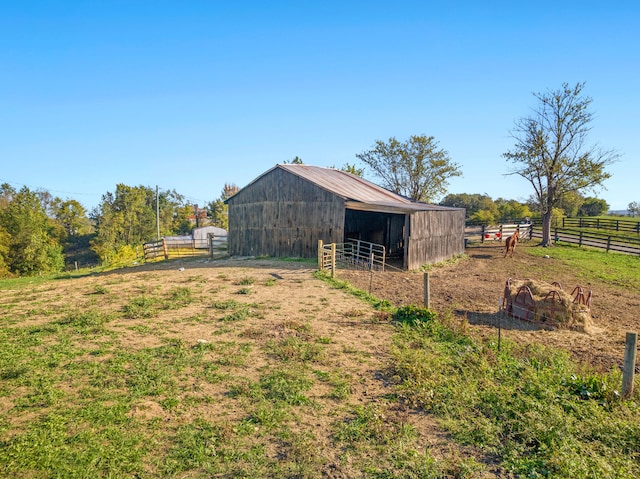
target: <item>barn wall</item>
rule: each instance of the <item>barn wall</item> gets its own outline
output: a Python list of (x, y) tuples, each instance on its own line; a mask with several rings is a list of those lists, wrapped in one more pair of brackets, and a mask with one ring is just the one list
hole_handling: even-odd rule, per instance
[(344, 233), (344, 203), (342, 199), (293, 174), (279, 168), (275, 168), (228, 200), (229, 212), (229, 222), (228, 243), (229, 255), (285, 257), (315, 257), (317, 253), (317, 243), (320, 239), (327, 243), (334, 242), (342, 242)]
[(410, 221), (407, 256), (407, 269), (417, 269), (426, 264), (433, 264), (448, 259), (457, 254), (464, 254), (464, 241), (465, 209), (454, 209), (453, 210), (421, 211), (410, 214)]

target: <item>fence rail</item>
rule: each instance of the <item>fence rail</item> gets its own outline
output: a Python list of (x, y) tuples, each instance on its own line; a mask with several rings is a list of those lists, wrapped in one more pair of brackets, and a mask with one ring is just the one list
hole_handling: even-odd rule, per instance
[[(551, 232), (554, 242), (558, 241), (603, 249), (610, 251), (640, 255), (640, 237), (627, 236), (579, 230), (575, 228), (552, 227)], [(467, 225), (465, 229), (465, 240), (485, 242), (496, 241), (501, 242), (514, 232), (519, 227), (521, 241), (535, 238), (542, 239), (542, 230), (539, 225), (523, 224), (504, 224), (495, 226), (477, 225)], [(618, 223), (620, 233), (634, 231), (627, 228), (637, 223), (621, 220), (600, 220), (600, 228), (611, 227), (605, 222)], [(564, 224), (581, 224), (586, 228), (594, 228), (598, 220), (586, 218), (580, 223), (579, 218), (573, 219), (565, 218)]]
[(583, 217), (575, 218), (562, 217), (562, 228), (581, 228), (602, 229), (620, 232), (628, 232), (640, 234), (640, 221), (611, 219), (605, 218), (587, 218)]
[(167, 245), (164, 239), (162, 239), (157, 241), (144, 243), (143, 246), (143, 251), (145, 260), (155, 259), (161, 256), (165, 259), (169, 258)]
[(212, 257), (222, 254), (226, 254), (227, 236), (209, 234), (207, 238), (193, 238), (190, 236), (170, 237), (162, 238), (156, 241), (144, 243), (143, 249), (145, 260), (155, 259), (162, 256), (165, 260), (171, 257), (179, 257), (205, 255)]
[(330, 270), (333, 276), (335, 272), (336, 267), (367, 270), (377, 270), (384, 271), (388, 266), (386, 262), (386, 251), (385, 246), (360, 240), (348, 240), (344, 243), (337, 243), (325, 244), (320, 240), (318, 243), (318, 268), (322, 270)]
[(490, 241), (497, 241), (501, 242), (518, 230), (520, 235), (520, 239), (523, 240), (531, 239), (533, 229), (533, 225), (528, 223), (524, 224), (512, 224), (505, 224), (486, 226), (488, 225), (466, 226), (465, 229), (465, 240), (485, 242)]
[[(640, 238), (636, 239), (622, 236), (611, 235), (580, 231), (572, 229), (562, 228), (552, 228), (552, 235), (555, 242), (559, 241), (564, 242), (603, 249), (610, 251), (625, 253), (629, 254), (640, 255)], [(536, 228), (533, 233), (533, 237), (542, 238), (542, 230)]]

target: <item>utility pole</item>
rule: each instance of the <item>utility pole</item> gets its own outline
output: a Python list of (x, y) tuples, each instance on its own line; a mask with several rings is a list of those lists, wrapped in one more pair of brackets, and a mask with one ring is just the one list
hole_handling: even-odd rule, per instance
[(159, 189), (157, 185), (156, 186), (156, 216), (157, 236), (157, 240), (161, 239), (160, 238), (160, 225), (159, 204)]

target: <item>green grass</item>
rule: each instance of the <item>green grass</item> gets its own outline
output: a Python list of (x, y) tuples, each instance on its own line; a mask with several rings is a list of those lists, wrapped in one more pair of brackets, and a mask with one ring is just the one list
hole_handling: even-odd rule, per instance
[(560, 260), (577, 275), (586, 281), (599, 280), (609, 284), (640, 290), (640, 257), (636, 256), (610, 252), (572, 245), (558, 245), (551, 248), (528, 248), (524, 249), (528, 254), (541, 257), (547, 255), (552, 258)]
[[(60, 281), (40, 282), (4, 299), (20, 312), (0, 316), (0, 477), (138, 478), (221, 477), (288, 478), (355, 477), (378, 478), (481, 478), (488, 458), (509, 478), (623, 478), (640, 476), (640, 396), (623, 402), (615, 392), (621, 385), (620, 373), (599, 374), (572, 363), (567, 354), (538, 346), (520, 347), (505, 340), (499, 352), (493, 339), (478, 342), (449, 324), (453, 321), (418, 308), (393, 309), (390, 305), (343, 282), (321, 277), (339, 291), (324, 290), (327, 297), (342, 291), (355, 297), (339, 321), (366, 322), (368, 304), (394, 314), (394, 323), (368, 324), (382, 334), (394, 333), (382, 363), (367, 359), (376, 370), (367, 380), (385, 387), (384, 394), (357, 394), (368, 382), (351, 366), (369, 352), (364, 344), (346, 343), (340, 333), (323, 327), (327, 318), (280, 311), (270, 303), (241, 303), (232, 291), (217, 294), (216, 301), (202, 301), (195, 283), (189, 288), (171, 285), (163, 290), (140, 283), (125, 285), (135, 296), (117, 295), (115, 285), (129, 281), (121, 278), (108, 292), (92, 285), (79, 300), (54, 311), (46, 302)], [(449, 449), (432, 457), (430, 440), (414, 422), (430, 413), (448, 433)], [(269, 291), (291, 286), (278, 280)], [(554, 255), (564, 248), (539, 250)], [(273, 315), (267, 328), (263, 313)]]
[(507, 342), (499, 352), (494, 342), (480, 343), (434, 320), (410, 326), (405, 323), (395, 338), (392, 367), (399, 397), (411, 405), (436, 415), (443, 426), (450, 431), (457, 442), (472, 445), (500, 458), (503, 467), (519, 477), (587, 478), (596, 477), (619, 478), (640, 476), (640, 405), (637, 394), (631, 401), (621, 401), (618, 392), (621, 385), (621, 374), (617, 371), (606, 374), (591, 372), (572, 363), (566, 353), (537, 346), (521, 347)]
[(333, 288), (343, 290), (349, 294), (369, 304), (376, 309), (383, 311), (390, 311), (395, 310), (389, 300), (382, 300), (360, 289), (356, 288), (346, 281), (341, 280), (337, 278), (332, 278), (328, 272), (322, 271), (316, 271), (314, 274), (315, 277), (324, 281), (329, 284)]

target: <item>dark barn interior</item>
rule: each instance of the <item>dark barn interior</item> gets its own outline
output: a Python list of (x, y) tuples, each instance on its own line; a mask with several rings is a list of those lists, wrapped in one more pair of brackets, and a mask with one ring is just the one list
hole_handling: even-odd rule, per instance
[(344, 226), (345, 236), (345, 241), (349, 239), (355, 239), (383, 245), (390, 257), (402, 258), (403, 254), (404, 238), (405, 214), (396, 214), (346, 209)]

